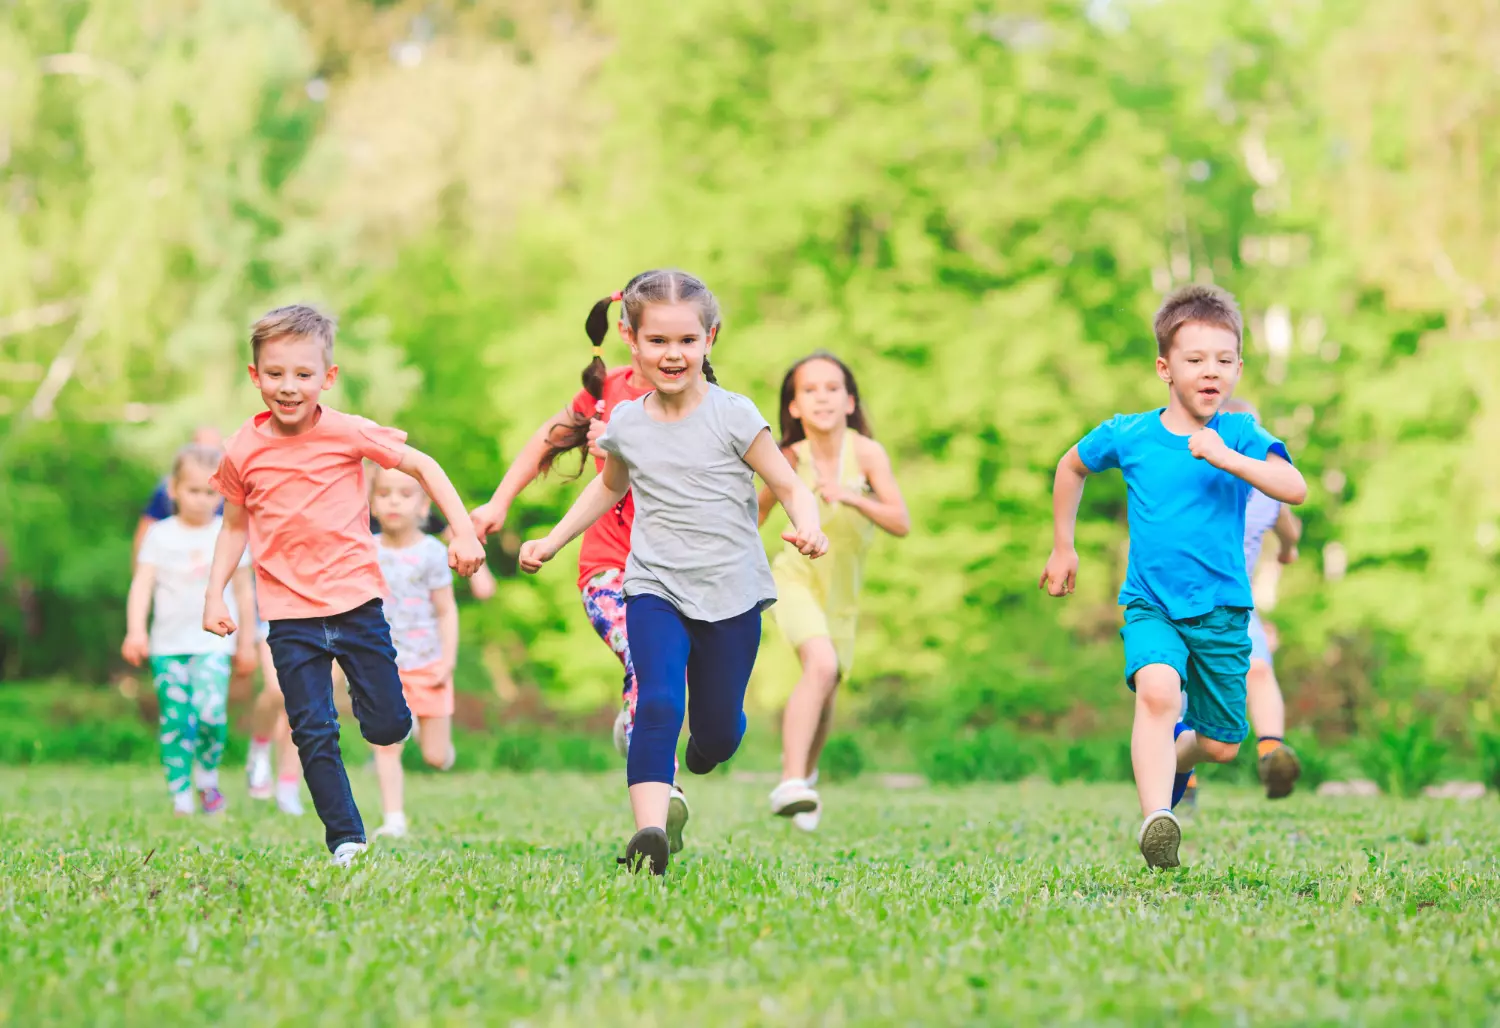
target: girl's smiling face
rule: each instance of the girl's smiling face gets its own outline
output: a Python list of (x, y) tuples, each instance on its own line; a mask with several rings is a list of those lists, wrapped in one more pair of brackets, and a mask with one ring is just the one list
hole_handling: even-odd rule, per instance
[(702, 325), (699, 307), (691, 303), (653, 303), (645, 307), (636, 325), (625, 328), (625, 334), (638, 367), (656, 391), (665, 395), (677, 395), (696, 387), (701, 377), (703, 364), (712, 346), (713, 332)]
[(795, 372), (793, 398), (789, 407), (790, 415), (803, 423), (804, 431), (808, 429), (827, 435), (847, 426), (849, 417), (855, 412), (856, 400), (849, 390), (843, 369), (837, 364), (827, 359), (814, 358), (801, 364)]

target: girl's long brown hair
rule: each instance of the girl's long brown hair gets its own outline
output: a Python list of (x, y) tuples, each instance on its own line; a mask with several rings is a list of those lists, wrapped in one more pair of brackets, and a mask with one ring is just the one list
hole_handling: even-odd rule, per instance
[[(646, 307), (653, 303), (691, 302), (698, 306), (701, 323), (706, 331), (712, 332), (720, 323), (720, 312), (717, 300), (705, 284), (695, 276), (675, 269), (655, 269), (636, 275), (623, 290), (596, 301), (585, 321), (586, 334), (597, 351), (582, 374), (582, 387), (598, 402), (602, 402), (607, 369), (604, 361), (597, 353), (609, 331), (611, 304), (623, 302), (623, 320), (627, 325), (637, 326)], [(591, 421), (598, 416), (597, 411), (586, 415), (570, 410), (570, 423), (555, 425), (549, 434), (547, 449), (538, 466), (543, 473), (550, 471), (558, 457), (575, 450), (580, 452), (579, 468), (570, 477), (576, 478), (581, 474), (587, 459), (586, 445)], [(718, 383), (709, 361), (705, 357), (702, 374), (712, 383)]]
[(796, 376), (799, 369), (813, 361), (827, 361), (838, 367), (842, 373), (847, 391), (854, 400), (854, 409), (848, 418), (848, 425), (858, 433), (870, 438), (874, 437), (860, 400), (859, 390), (854, 374), (845, 363), (829, 351), (818, 350), (794, 363), (784, 376), (780, 396), (780, 424), (781, 434), (780, 447), (786, 449), (807, 437), (801, 420), (792, 416), (790, 410), (796, 394)]

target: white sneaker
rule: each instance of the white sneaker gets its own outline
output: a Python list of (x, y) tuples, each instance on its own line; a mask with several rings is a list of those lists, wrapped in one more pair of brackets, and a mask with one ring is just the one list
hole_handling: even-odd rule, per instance
[(284, 814), (295, 817), (301, 817), (305, 812), (301, 797), (301, 785), (300, 780), (295, 783), (278, 783), (275, 789), (275, 798), (278, 809)]
[(794, 826), (803, 831), (810, 833), (816, 831), (819, 826), (821, 815), (821, 803), (811, 811), (795, 814), (791, 819)]
[(347, 868), (351, 866), (355, 859), (366, 851), (367, 846), (364, 842), (342, 842), (333, 852), (332, 861), (335, 866)]
[(1163, 809), (1154, 812), (1145, 819), (1138, 834), (1138, 846), (1149, 867), (1153, 869), (1174, 868), (1179, 866), (1178, 852), (1181, 840), (1181, 829), (1179, 821), (1170, 810)]
[(669, 853), (679, 853), (684, 847), (682, 835), (684, 827), (690, 816), (690, 810), (683, 791), (674, 783), (671, 789), (666, 829)]
[(819, 795), (805, 779), (789, 779), (781, 782), (770, 794), (770, 803), (773, 816), (789, 817), (814, 811), (819, 805)]
[(612, 735), (615, 748), (622, 758), (628, 756), (628, 747), (629, 741), (627, 731), (627, 727), (629, 723), (629, 710), (628, 705), (622, 708), (616, 717), (613, 726)]
[(408, 825), (404, 812), (385, 813), (383, 824), (372, 834), (377, 837), (396, 838), (404, 838), (408, 832)]
[(173, 795), (173, 806), (174, 814), (181, 816), (191, 816), (197, 814), (197, 803), (193, 790), (189, 789)]
[(247, 778), (249, 797), (255, 800), (267, 800), (273, 798), (275, 782), (271, 762), (269, 747), (257, 747), (253, 743), (247, 765)]

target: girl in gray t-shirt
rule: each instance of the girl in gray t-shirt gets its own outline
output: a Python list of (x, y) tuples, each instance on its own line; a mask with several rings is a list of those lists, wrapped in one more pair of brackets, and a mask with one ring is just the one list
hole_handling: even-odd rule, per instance
[(599, 444), (608, 456), (602, 471), (548, 536), (522, 545), (520, 567), (532, 574), (632, 490), (636, 511), (625, 578), (628, 632), (638, 683), (636, 722), (627, 760), (627, 778), (637, 830), (622, 861), (635, 871), (648, 861), (653, 874), (664, 873), (670, 856), (665, 828), (678, 739), (686, 712), (690, 729), (684, 762), (691, 772), (704, 775), (735, 753), (745, 730), (743, 700), (759, 644), (761, 611), (775, 601), (775, 588), (758, 530), (755, 475), (759, 475), (790, 516), (793, 527), (782, 536), (810, 559), (827, 551), (815, 499), (787, 462), (751, 400), (717, 387), (708, 358), (719, 324), (718, 304), (700, 280), (681, 272), (665, 271), (638, 276), (623, 293), (627, 342), (654, 391), (617, 407)]

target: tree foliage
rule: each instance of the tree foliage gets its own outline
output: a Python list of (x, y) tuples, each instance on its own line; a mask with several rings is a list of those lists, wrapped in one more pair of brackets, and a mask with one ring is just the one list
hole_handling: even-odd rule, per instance
[[(921, 5), (822, 0), (607, 0), (574, 6), (507, 0), (446, 4), (232, 0), (150, 4), (140, 19), (106, 3), (25, 1), (0, 32), (0, 179), (0, 538), (10, 558), (5, 581), (46, 596), (44, 630), (12, 608), (1, 621), (11, 674), (61, 668), (103, 674), (123, 595), (129, 522), (153, 471), (195, 420), (231, 427), (254, 407), (242, 380), (244, 326), (260, 307), (306, 295), (341, 313), (340, 359), (353, 377), (339, 402), (405, 426), (477, 503), (526, 436), (570, 397), (587, 356), (580, 322), (590, 303), (648, 265), (685, 265), (716, 288), (727, 317), (715, 368), (772, 414), (781, 373), (794, 358), (824, 346), (851, 362), (914, 510), (914, 535), (873, 550), (856, 691), (871, 711), (965, 708), (969, 696), (1080, 730), (1119, 716), (1113, 594), (1124, 569), (1123, 483), (1102, 475), (1085, 494), (1080, 593), (1066, 605), (1039, 598), (1033, 583), (1050, 542), (1050, 472), (1058, 456), (1099, 419), (1161, 403), (1148, 320), (1163, 290), (1186, 280), (1215, 280), (1239, 294), (1250, 322), (1244, 387), (1313, 482), (1303, 559), (1279, 585), (1284, 660), (1304, 716), (1349, 728), (1370, 703), (1442, 702), (1455, 718), (1492, 699), (1500, 631), (1492, 582), (1500, 539), (1500, 357), (1496, 345), (1496, 118), (1500, 5), (1457, 0), (1300, 3), (937, 0)], [(497, 603), (464, 608), (467, 672), (514, 699), (532, 689), (552, 708), (594, 709), (618, 671), (579, 614), (570, 576), (516, 577), (517, 542), (561, 513), (577, 486), (552, 480), (526, 496), (491, 559), (503, 578)], [(755, 688), (764, 705), (789, 688), (788, 655), (770, 646)]]

